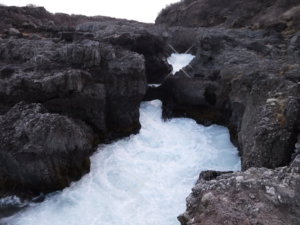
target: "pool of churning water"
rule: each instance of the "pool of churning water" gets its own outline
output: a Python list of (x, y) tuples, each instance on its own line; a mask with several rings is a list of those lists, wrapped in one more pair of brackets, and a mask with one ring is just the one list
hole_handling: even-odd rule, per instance
[[(240, 170), (240, 159), (236, 148), (231, 144), (227, 128), (215, 125), (207, 127), (197, 124), (193, 119), (178, 118), (165, 121), (161, 119), (162, 110), (160, 101), (156, 100), (142, 103), (140, 109), (140, 120), (142, 127), (139, 134), (120, 140), (108, 145), (100, 145), (98, 150), (91, 158), (91, 171), (80, 180), (62, 191), (55, 194), (48, 195), (43, 203), (30, 203), (28, 207), (12, 216), (0, 220), (0, 224), (15, 225), (178, 225), (177, 216), (185, 211), (185, 199), (189, 194), (199, 175), (201, 170)], [(1, 204), (19, 202), (17, 198), (2, 199)], [(171, 61), (183, 64), (184, 58), (176, 59), (176, 55), (172, 55)], [(192, 56), (187, 56), (190, 61)]]
[(23, 211), (3, 220), (2, 223), (13, 225), (133, 225), (178, 225), (177, 216), (185, 210), (185, 200), (198, 177), (200, 171), (209, 169), (216, 170), (240, 170), (240, 161), (237, 150), (230, 142), (228, 129), (215, 125), (207, 127), (197, 124), (193, 119), (178, 118), (165, 121), (161, 120), (161, 101), (143, 102), (140, 109), (140, 119), (142, 126), (140, 133), (110, 144), (99, 146), (98, 151), (92, 156), (91, 172), (79, 181), (57, 194), (49, 196), (41, 203), (35, 203)]

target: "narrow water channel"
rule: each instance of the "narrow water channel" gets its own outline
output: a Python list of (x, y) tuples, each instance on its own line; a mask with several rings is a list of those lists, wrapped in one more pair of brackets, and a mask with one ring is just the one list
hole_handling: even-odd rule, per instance
[[(197, 124), (193, 119), (178, 118), (165, 121), (161, 119), (162, 110), (160, 100), (142, 103), (140, 109), (140, 120), (142, 127), (139, 134), (123, 139), (112, 144), (99, 146), (98, 151), (91, 157), (91, 172), (69, 187), (55, 194), (48, 195), (43, 203), (31, 203), (18, 213), (0, 220), (0, 225), (143, 225), (178, 225), (177, 216), (185, 211), (185, 199), (190, 192), (202, 170), (240, 170), (240, 159), (236, 148), (231, 144), (227, 128), (215, 125), (207, 127)], [(173, 65), (173, 74), (188, 64), (194, 56), (187, 54), (172, 54), (167, 61)], [(17, 197), (0, 199), (0, 206), (11, 205), (14, 211), (14, 204), (21, 208), (23, 204)]]
[(99, 146), (98, 150), (92, 157), (91, 172), (78, 182), (72, 184), (72, 186), (52, 196), (48, 196), (44, 202), (31, 204), (31, 206), (9, 218), (2, 219), (1, 223), (12, 225), (133, 225), (178, 225), (177, 216), (185, 210), (185, 200), (198, 177), (200, 171), (209, 169), (218, 170), (240, 170), (240, 161), (237, 151), (229, 140), (229, 133), (227, 129), (216, 125), (205, 127), (197, 124), (193, 119), (179, 118), (166, 121), (161, 120), (161, 102), (156, 100), (142, 103), (140, 110), (140, 119), (142, 126), (140, 133), (108, 145)]

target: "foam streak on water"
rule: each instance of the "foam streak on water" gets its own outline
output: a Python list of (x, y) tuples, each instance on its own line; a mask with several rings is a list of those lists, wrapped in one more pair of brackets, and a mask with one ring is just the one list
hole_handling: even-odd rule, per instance
[(185, 210), (185, 199), (190, 192), (201, 170), (211, 169), (216, 170), (240, 170), (240, 161), (237, 151), (229, 141), (229, 134), (227, 129), (216, 125), (208, 127), (201, 126), (191, 119), (174, 119), (164, 122), (161, 118), (161, 102), (157, 100), (152, 102), (142, 103), (140, 119), (142, 126), (140, 133), (109, 145), (100, 146), (97, 153), (92, 156), (91, 172), (78, 182), (54, 196), (49, 197), (42, 203), (33, 205), (26, 210), (6, 220), (7, 224), (18, 225), (154, 225), (178, 225), (177, 216)]

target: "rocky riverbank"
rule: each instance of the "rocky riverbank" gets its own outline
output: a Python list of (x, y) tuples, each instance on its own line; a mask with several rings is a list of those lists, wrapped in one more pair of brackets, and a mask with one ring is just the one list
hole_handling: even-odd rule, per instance
[[(218, 176), (220, 172), (211, 172), (211, 178), (202, 175), (188, 201), (188, 210), (180, 218), (181, 224), (298, 224), (300, 219), (298, 185), (300, 181), (298, 163), (300, 124), (300, 48), (299, 1), (252, 1), (186, 0), (164, 9), (158, 17), (155, 25), (104, 17), (71, 16), (63, 14), (52, 14), (41, 8), (0, 7), (0, 115), (0, 162), (0, 189), (3, 194), (24, 193), (28, 194), (53, 191), (63, 188), (89, 171), (89, 157), (97, 144), (110, 141), (139, 131), (139, 106), (142, 100), (161, 99), (163, 103), (163, 114), (165, 118), (184, 116), (206, 125), (214, 123), (226, 126), (230, 129), (232, 142), (238, 147), (241, 155), (243, 172)], [(182, 70), (170, 77), (171, 68), (165, 58), (175, 50), (182, 53), (188, 51), (195, 55), (194, 60)], [(148, 87), (148, 83), (162, 83), (160, 87)], [(270, 207), (269, 211), (261, 210), (261, 206)], [(218, 205), (219, 200), (223, 202), (222, 211)]]
[(4, 193), (16, 193), (34, 194), (62, 189), (89, 171), (89, 157), (99, 143), (108, 142), (138, 132), (140, 128), (139, 117), (139, 106), (146, 92), (147, 86), (147, 81), (154, 82), (161, 80), (171, 71), (171, 67), (167, 64), (164, 52), (165, 43), (159, 36), (151, 34), (146, 30), (148, 25), (132, 21), (118, 20), (103, 17), (89, 18), (81, 16), (55, 15), (49, 13), (43, 8), (35, 8), (27, 7), (21, 8), (0, 6), (2, 26), (0, 44), (0, 88), (1, 116), (0, 120), (1, 128), (1, 151), (0, 190)]
[(300, 154), (292, 163), (290, 166), (278, 168), (274, 170), (263, 168), (251, 168), (244, 172), (229, 173), (223, 174), (212, 171), (206, 171), (201, 173), (198, 181), (187, 199), (187, 208), (186, 212), (178, 217), (179, 221), (184, 225), (205, 224), (205, 225), (222, 224), (241, 224), (245, 225), (258, 224), (274, 225), (299, 224), (300, 202), (299, 182), (300, 176)]
[(300, 213), (299, 208), (299, 156), (293, 161), (292, 160), (299, 152), (299, 134), (300, 58), (299, 1), (231, 1), (185, 0), (164, 9), (156, 20), (157, 25), (166, 25), (169, 33), (169, 42), (179, 51), (183, 52), (188, 49), (196, 55), (190, 65), (165, 81), (160, 88), (151, 90), (149, 97), (159, 95), (164, 102), (164, 117), (187, 116), (205, 124), (217, 123), (227, 126), (231, 131), (232, 141), (238, 146), (241, 155), (243, 172), (222, 175), (218, 172), (204, 172), (187, 200), (187, 210), (179, 219), (182, 225), (193, 224), (299, 224)]

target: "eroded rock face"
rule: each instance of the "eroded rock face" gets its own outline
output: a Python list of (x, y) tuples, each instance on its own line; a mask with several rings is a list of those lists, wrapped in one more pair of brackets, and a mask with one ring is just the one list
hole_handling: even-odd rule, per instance
[[(143, 57), (135, 53), (94, 41), (88, 40), (69, 44), (63, 43), (55, 43), (51, 40), (32, 40), (17, 39), (13, 40), (2, 40), (0, 44), (1, 73), (0, 86), (0, 97), (5, 104), (12, 105), (23, 100), (30, 102), (42, 102), (50, 111), (64, 114), (85, 121), (104, 136), (110, 137), (127, 135), (139, 131), (139, 114), (138, 110), (140, 102), (146, 90), (146, 81)], [(114, 105), (118, 105), (123, 112), (116, 112)]]
[(100, 22), (91, 22), (85, 23), (78, 25), (76, 31), (81, 32), (93, 33), (95, 39), (110, 43), (141, 54), (145, 57), (145, 66), (147, 78), (147, 83), (161, 83), (165, 78), (172, 70), (171, 66), (167, 62), (167, 51), (166, 44), (162, 37), (158, 33), (154, 31), (153, 26), (148, 24), (144, 24), (132, 21), (104, 21)]
[[(253, 0), (245, 2), (235, 1), (186, 0), (163, 11), (157, 20), (159, 26), (103, 17), (70, 16), (63, 14), (52, 14), (41, 8), (0, 7), (0, 37), (0, 113), (1, 135), (0, 160), (5, 166), (0, 169), (0, 181), (1, 191), (19, 189), (26, 192), (45, 192), (61, 189), (89, 170), (88, 154), (99, 142), (110, 141), (139, 131), (139, 105), (144, 97), (148, 83), (163, 83), (162, 87), (151, 89), (145, 99), (159, 98), (163, 100), (164, 117), (188, 116), (205, 125), (216, 123), (230, 127), (232, 141), (240, 148), (243, 170), (253, 167), (275, 167), (288, 165), (295, 150), (299, 152), (300, 117), (299, 110), (300, 55), (299, 50), (299, 2), (278, 0), (274, 2)], [(227, 220), (229, 224), (249, 224), (265, 220), (267, 213), (258, 205), (258, 211), (244, 206), (238, 208), (239, 213), (235, 213), (236, 206), (227, 206), (227, 199), (233, 199), (239, 207), (238, 198), (244, 199), (244, 189), (238, 189), (237, 181), (231, 181), (233, 176), (260, 180), (261, 184), (254, 183), (260, 194), (254, 197), (270, 208), (268, 219), (274, 224), (281, 224), (280, 218), (285, 218), (288, 223), (295, 224), (295, 215), (299, 215), (292, 198), (285, 198), (291, 212), (278, 212), (283, 203), (266, 203), (267, 196), (262, 193), (268, 185), (270, 194), (277, 191), (278, 184), (285, 184), (278, 174), (294, 181), (288, 191), (298, 187), (297, 180), (289, 168), (273, 170), (254, 169), (232, 175), (221, 175), (226, 180), (224, 190), (219, 191), (218, 186), (210, 186), (214, 197), (214, 190), (226, 202), (219, 207), (213, 197), (211, 210), (206, 212), (200, 203), (182, 218), (182, 224), (203, 223), (202, 217), (207, 217), (207, 224), (217, 224)], [(192, 63), (174, 76), (166, 76), (172, 71), (165, 59), (174, 48), (180, 52), (188, 51), (196, 55)], [(206, 194), (205, 183), (196, 187), (198, 193)], [(258, 203), (251, 194), (248, 205)], [(212, 218), (208, 214), (219, 210), (218, 217)], [(210, 200), (212, 195), (208, 193), (204, 199)], [(290, 195), (281, 191), (280, 196)], [(163, 25), (179, 25), (176, 27), (168, 27)], [(215, 177), (216, 173), (205, 177)]]
[(185, 0), (174, 4), (162, 10), (156, 20), (156, 24), (164, 24), (170, 26), (204, 27), (219, 26), (223, 26), (233, 28), (249, 27), (256, 28), (273, 28), (279, 31), (281, 31), (287, 28), (291, 30), (299, 29), (300, 25), (299, 21), (300, 15), (300, 6), (299, 1), (295, 0), (288, 1), (284, 0), (269, 1), (267, 0), (252, 0), (248, 1), (230, 0)]
[(30, 38), (37, 34), (46, 37), (57, 37), (61, 32), (63, 33), (74, 32), (77, 25), (83, 23), (91, 21), (99, 21), (115, 20), (117, 19), (103, 16), (89, 17), (81, 15), (70, 15), (62, 13), (57, 13), (53, 14), (49, 12), (43, 7), (30, 6), (24, 7), (17, 7), (13, 6), (9, 7), (1, 5), (0, 8), (0, 36), (10, 36), (9, 32), (10, 28), (18, 29), (22, 33), (24, 38)]
[(81, 176), (89, 171), (89, 157), (93, 149), (93, 143), (95, 138), (93, 130), (83, 122), (74, 120), (58, 114), (49, 113), (41, 104), (27, 104), (22, 101), (10, 109), (7, 113), (0, 117), (0, 144), (1, 148), (0, 155), (0, 161), (1, 165), (0, 172), (0, 192), (10, 194), (15, 193), (36, 194), (40, 192), (48, 192), (63, 188), (68, 185), (74, 180), (78, 180)]
[[(62, 14), (51, 14), (42, 8), (18, 7), (1, 7), (0, 10), (7, 23), (1, 22), (0, 43), (0, 113), (4, 121), (12, 115), (28, 110), (24, 105), (12, 107), (22, 101), (30, 105), (40, 103), (39, 107), (43, 108), (42, 112), (34, 110), (32, 117), (37, 119), (30, 120), (26, 117), (14, 118), (21, 124), (29, 123), (30, 127), (23, 131), (26, 135), (19, 138), (12, 132), (17, 126), (16, 122), (4, 125), (1, 134), (3, 138), (0, 146), (1, 160), (7, 162), (0, 174), (0, 187), (1, 194), (5, 192), (25, 194), (54, 191), (66, 187), (72, 180), (76, 180), (89, 170), (89, 154), (99, 143), (108, 142), (138, 132), (140, 128), (139, 117), (139, 106), (145, 94), (147, 85), (145, 56), (136, 48), (132, 48), (97, 37), (96, 31), (87, 32), (74, 30), (77, 24), (90, 21), (115, 21), (116, 19), (101, 17), (70, 16)], [(141, 39), (145, 38), (147, 43), (152, 43), (159, 48), (165, 44), (159, 37), (146, 33)], [(149, 58), (152, 53), (163, 54), (163, 50), (149, 53)], [(23, 146), (28, 146), (29, 153), (23, 151)], [(8, 151), (11, 145), (15, 155)], [(119, 20), (119, 24), (126, 23), (126, 20)], [(49, 134), (53, 140), (48, 142)], [(29, 132), (33, 134), (27, 139)], [(40, 123), (35, 127), (34, 122)], [(82, 139), (83, 144), (77, 143)], [(91, 139), (89, 133), (94, 134)], [(61, 137), (56, 138), (55, 133)], [(46, 177), (41, 177), (44, 172)], [(143, 27), (142, 23), (136, 23)], [(143, 46), (143, 40), (139, 44)], [(58, 126), (55, 121), (59, 122)]]
[(219, 123), (230, 128), (232, 141), (238, 146), (241, 154), (243, 172), (227, 173), (212, 171), (203, 172), (187, 200), (187, 211), (178, 218), (182, 225), (201, 224), (299, 224), (300, 213), (299, 208), (299, 151), (300, 106), (299, 91), (300, 72), (299, 43), (299, 1), (249, 1), (185, 0), (164, 9), (157, 19), (155, 24), (164, 25), (168, 43), (180, 52), (190, 51), (196, 56), (189, 66), (166, 80), (160, 88), (152, 88), (146, 97), (150, 99), (159, 96), (163, 100), (164, 114), (166, 118), (177, 116), (188, 116), (203, 124)]
[[(233, 30), (221, 28), (200, 28), (193, 30), (195, 38), (196, 57), (184, 70), (168, 78), (158, 90), (164, 102), (164, 117), (183, 116), (191, 117), (204, 124), (216, 123), (230, 127), (232, 140), (240, 148), (243, 170), (252, 167), (266, 167), (273, 168), (286, 165), (290, 162), (299, 128), (299, 86), (298, 82), (300, 69), (299, 60), (295, 48), (291, 47), (296, 43), (297, 36), (285, 38), (279, 34), (267, 35), (262, 31), (253, 31), (245, 29), (239, 30)], [(289, 52), (293, 49), (293, 53)]]
[(278, 168), (273, 170), (262, 168), (252, 168), (243, 172), (228, 173), (221, 175), (217, 172), (208, 171), (202, 172), (196, 185), (187, 199), (187, 211), (178, 217), (182, 225), (191, 225), (195, 224), (199, 225), (226, 224), (242, 224), (289, 225), (295, 225), (300, 223), (300, 198), (300, 155), (298, 155), (289, 167)]

